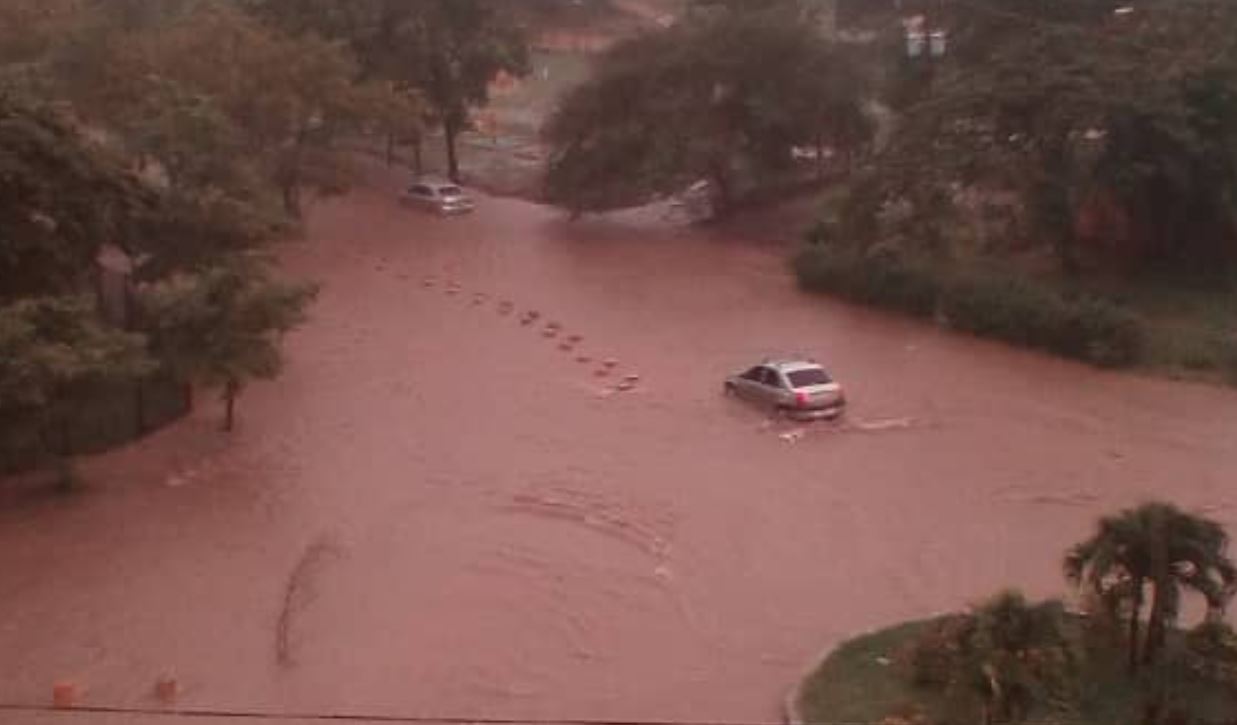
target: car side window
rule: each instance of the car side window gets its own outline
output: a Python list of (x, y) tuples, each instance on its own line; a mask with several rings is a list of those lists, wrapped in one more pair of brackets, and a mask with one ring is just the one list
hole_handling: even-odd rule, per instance
[(411, 189), (411, 193), (421, 196), (431, 196), (430, 191), (428, 187), (424, 185), (414, 185)]
[(741, 376), (743, 379), (755, 382), (762, 382), (763, 380), (764, 368), (758, 366), (750, 369)]
[(767, 386), (773, 388), (780, 388), (782, 385), (780, 377), (775, 370), (768, 368), (764, 368), (764, 372), (762, 382)]

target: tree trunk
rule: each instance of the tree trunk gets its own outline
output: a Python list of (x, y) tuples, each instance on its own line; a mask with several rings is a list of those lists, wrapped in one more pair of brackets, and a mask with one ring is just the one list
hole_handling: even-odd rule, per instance
[(418, 133), (414, 142), (414, 167), (415, 173), (419, 176), (423, 174), (423, 157), (422, 153), (423, 149), (422, 140), (422, 136)]
[(1131, 609), (1129, 629), (1129, 670), (1131, 674), (1137, 672), (1139, 663), (1139, 629), (1142, 605), (1142, 589), (1143, 583), (1141, 579), (1136, 579)]
[(818, 133), (815, 140), (816, 168), (816, 180), (819, 182), (823, 181), (826, 175), (824, 153), (824, 145), (823, 136)]
[(184, 407), (184, 412), (187, 413), (192, 411), (194, 403), (194, 392), (192, 382), (184, 382), (182, 385), (182, 403)]
[(1154, 586), (1152, 605), (1150, 612), (1142, 659), (1143, 664), (1148, 665), (1153, 662), (1164, 641), (1166, 630), (1166, 624), (1165, 619), (1167, 615), (1164, 604), (1165, 596), (1163, 592), (1167, 586), (1172, 586), (1157, 577)]
[(139, 437), (144, 436), (148, 431), (148, 426), (145, 411), (146, 407), (145, 398), (145, 385), (143, 379), (138, 379), (135, 384), (134, 399), (134, 419), (136, 435)]
[(235, 407), (235, 401), (238, 393), (239, 385), (234, 381), (228, 381), (224, 386), (225, 418), (223, 428), (224, 432), (231, 432), (234, 428), (235, 417), (234, 413)]
[(289, 181), (282, 184), (282, 194), (284, 209), (291, 216), (296, 219), (301, 218), (301, 211), (298, 186), (295, 182)]
[(386, 164), (389, 168), (394, 162), (394, 157), (396, 141), (394, 131), (388, 131), (386, 135), (386, 145), (385, 156)]
[(448, 167), (448, 176), (452, 182), (459, 184), (459, 170), (456, 144), (458, 129), (453, 121), (448, 118), (443, 120), (443, 125)]
[(733, 193), (728, 172), (724, 167), (724, 162), (712, 164), (710, 175), (714, 191), (712, 195), (713, 207), (712, 212), (714, 217), (719, 218), (726, 216), (733, 208)]

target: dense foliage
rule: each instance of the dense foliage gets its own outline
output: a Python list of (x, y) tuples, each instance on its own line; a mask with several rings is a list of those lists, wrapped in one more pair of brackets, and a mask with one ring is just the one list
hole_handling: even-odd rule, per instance
[[(915, 252), (948, 258), (980, 254), (1050, 253), (1068, 273), (1096, 269), (1121, 272), (1172, 267), (1208, 272), (1234, 261), (1237, 248), (1237, 66), (1237, 5), (1220, 1), (1146, 3), (1131, 12), (1114, 13), (1116, 2), (1030, 2), (985, 2), (983, 12), (962, 13), (953, 21), (950, 52), (943, 60), (898, 58), (889, 84), (899, 121), (888, 145), (852, 189), (841, 216), (847, 221), (839, 236), (866, 245), (892, 239)], [(979, 218), (1005, 213), (1005, 226), (984, 240)], [(909, 79), (914, 93), (899, 87)]]
[[(262, 249), (286, 233), (302, 210), (305, 192), (333, 193), (347, 186), (350, 164), (338, 141), (351, 134), (380, 130), (394, 137), (419, 136), (425, 120), (442, 122), (456, 174), (455, 135), (468, 127), (471, 109), (486, 103), (489, 84), (498, 72), (524, 73), (528, 57), (522, 31), (498, 2), (476, 0), (9, 0), (0, 6), (0, 348), (1, 466), (14, 448), (72, 455), (61, 412), (105, 386), (133, 384), (140, 428), (144, 378), (157, 368), (160, 375), (220, 389), (227, 404), (226, 425), (231, 427), (234, 401), (249, 379), (274, 376), (281, 367), (280, 338), (303, 319), (314, 287), (277, 280)], [(103, 300), (103, 277), (124, 277), (119, 299)], [(104, 271), (99, 260), (103, 250), (123, 258), (121, 268)], [(95, 307), (110, 309), (113, 319), (105, 321)]]
[(867, 140), (871, 127), (861, 108), (862, 92), (855, 69), (804, 17), (798, 2), (709, 4), (664, 31), (648, 33), (618, 45), (599, 59), (592, 79), (567, 94), (545, 131), (552, 150), (546, 189), (551, 200), (575, 212), (604, 210), (641, 203), (656, 195), (677, 192), (700, 179), (711, 181), (716, 208), (724, 213), (731, 205), (742, 182), (763, 181), (792, 167), (794, 147), (853, 149)]

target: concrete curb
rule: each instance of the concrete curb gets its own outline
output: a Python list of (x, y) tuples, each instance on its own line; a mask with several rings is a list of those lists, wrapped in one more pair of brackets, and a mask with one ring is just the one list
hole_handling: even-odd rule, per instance
[(871, 633), (865, 633), (842, 641), (823, 649), (819, 655), (813, 659), (810, 665), (804, 669), (793, 688), (785, 697), (783, 703), (783, 718), (786, 725), (808, 725), (799, 706), (804, 686), (808, 679), (823, 663), (830, 656), (844, 643), (853, 639), (865, 636)]

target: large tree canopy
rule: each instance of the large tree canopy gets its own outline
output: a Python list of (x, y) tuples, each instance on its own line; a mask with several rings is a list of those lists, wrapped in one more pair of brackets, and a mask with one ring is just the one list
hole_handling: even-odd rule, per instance
[(112, 153), (81, 140), (78, 131), (53, 111), (0, 92), (0, 304), (27, 295), (58, 294), (76, 289), (88, 277), (100, 247), (106, 243), (126, 244), (132, 242), (144, 212), (153, 202), (153, 197)]
[(528, 45), (521, 29), (506, 10), (505, 3), (492, 0), (248, 0), (258, 15), (294, 34), (312, 33), (346, 42), (360, 62), (364, 78), (387, 80), (400, 92), (414, 92), (428, 104), (428, 110), (443, 129), (450, 177), (458, 179), (459, 165), (456, 141), (459, 134), (470, 126), (472, 110), (488, 103), (490, 84), (500, 72), (521, 76), (529, 71)]
[(548, 193), (552, 200), (575, 211), (605, 210), (640, 203), (653, 195), (674, 192), (701, 178), (711, 179), (722, 211), (732, 200), (737, 173), (755, 176), (784, 169), (790, 164), (792, 147), (826, 143), (842, 150), (865, 141), (870, 129), (861, 108), (861, 86), (851, 64), (809, 24), (801, 23), (797, 4), (771, 3), (770, 10), (726, 10), (694, 14), (668, 29), (619, 44), (599, 60), (592, 79), (568, 94), (547, 126), (546, 135), (553, 148), (548, 173)]
[(919, 243), (935, 241), (960, 188), (987, 199), (1011, 196), (1020, 202), (1022, 226), (1009, 234), (1008, 242), (1032, 241), (1054, 251), (1061, 264), (1071, 272), (1089, 264), (1125, 268), (1171, 265), (1205, 268), (1237, 259), (1237, 68), (1237, 6), (1226, 2), (1150, 3), (1131, 13), (1113, 14), (1109, 3), (1018, 3), (1008, 0), (962, 24), (945, 61), (916, 60), (934, 65), (934, 72), (902, 111), (894, 137), (869, 178), (855, 185), (849, 217), (860, 221), (846, 236), (875, 242), (884, 237), (875, 219), (882, 208), (907, 203)]

